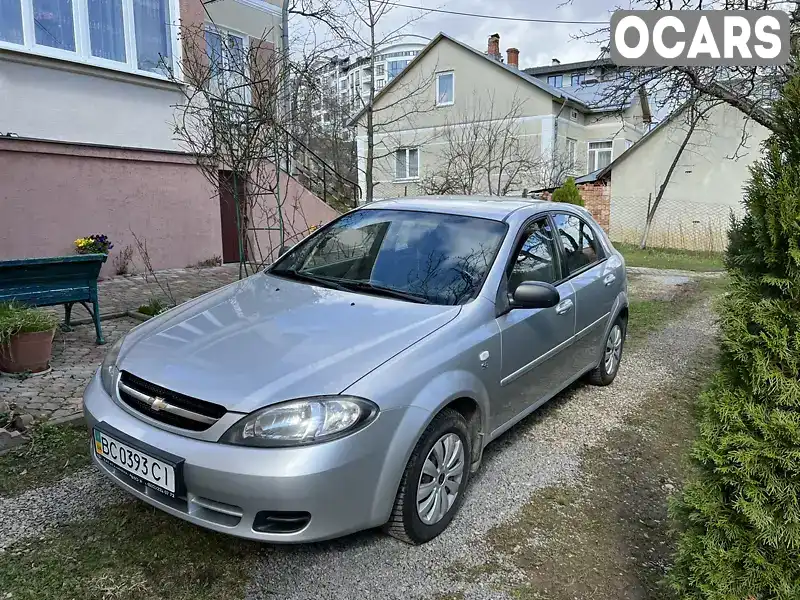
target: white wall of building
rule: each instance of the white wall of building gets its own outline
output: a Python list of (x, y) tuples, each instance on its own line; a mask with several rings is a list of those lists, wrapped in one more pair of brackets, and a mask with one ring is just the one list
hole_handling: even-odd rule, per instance
[[(179, 149), (172, 132), (176, 105), (182, 101), (183, 95), (178, 85), (155, 73), (138, 73), (123, 65), (89, 63), (76, 53), (72, 57), (67, 52), (56, 58), (40, 48), (0, 43), (0, 134), (11, 132), (23, 137), (78, 143), (95, 144), (174, 151)], [(221, 0), (206, 6), (216, 24), (259, 38), (267, 31), (277, 47), (280, 41), (280, 10), (275, 4), (254, 0)], [(192, 16), (207, 21), (200, 0), (171, 1), (170, 15), (175, 25), (173, 46), (176, 59), (180, 57), (180, 44), (178, 40), (179, 5), (190, 6), (195, 12)]]
[[(770, 132), (752, 121), (747, 122), (741, 113), (731, 106), (723, 105), (714, 109), (707, 122), (696, 130), (676, 166), (657, 211), (649, 241), (650, 245), (719, 251), (726, 245), (730, 213), (742, 215), (743, 188), (750, 176), (749, 167), (761, 154), (761, 145)], [(655, 198), (687, 130), (686, 121), (680, 115), (650, 136), (611, 168), (611, 236), (614, 241), (638, 243), (644, 228), (649, 198)], [(747, 131), (746, 146), (740, 146), (743, 129)]]

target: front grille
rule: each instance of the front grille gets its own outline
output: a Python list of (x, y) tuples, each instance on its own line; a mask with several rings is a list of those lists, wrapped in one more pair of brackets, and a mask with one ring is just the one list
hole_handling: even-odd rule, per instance
[(226, 414), (227, 410), (223, 406), (184, 395), (177, 392), (171, 391), (137, 377), (128, 372), (122, 371), (120, 379), (120, 383), (143, 395), (154, 398), (161, 398), (170, 405), (206, 418), (200, 420), (162, 410), (154, 410), (149, 402), (126, 391), (120, 386), (118, 390), (121, 400), (135, 410), (157, 421), (176, 427), (194, 431), (203, 431), (209, 428), (217, 420)]

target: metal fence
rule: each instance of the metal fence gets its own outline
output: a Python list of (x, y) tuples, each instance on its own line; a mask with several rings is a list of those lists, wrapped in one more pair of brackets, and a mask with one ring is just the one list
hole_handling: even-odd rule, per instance
[[(710, 252), (721, 252), (726, 248), (731, 213), (741, 214), (741, 207), (736, 204), (713, 204), (674, 198), (664, 198), (657, 209), (647, 239), (647, 247), (671, 248)], [(649, 199), (637, 197), (613, 197), (611, 203), (610, 226), (609, 234), (613, 242), (636, 244), (640, 243), (646, 227)]]

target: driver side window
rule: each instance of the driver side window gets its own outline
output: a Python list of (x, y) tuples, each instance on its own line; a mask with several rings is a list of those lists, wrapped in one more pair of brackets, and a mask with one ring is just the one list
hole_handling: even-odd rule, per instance
[(514, 292), (520, 283), (527, 281), (543, 282), (552, 284), (561, 279), (556, 258), (556, 244), (547, 218), (542, 218), (527, 226), (523, 235), (523, 241), (517, 250), (516, 257), (513, 261), (508, 274), (508, 289), (510, 293)]

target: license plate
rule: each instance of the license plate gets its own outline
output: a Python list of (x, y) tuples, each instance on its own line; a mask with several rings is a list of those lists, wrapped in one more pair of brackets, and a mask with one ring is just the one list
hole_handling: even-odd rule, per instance
[(97, 456), (121, 470), (136, 481), (153, 488), (174, 498), (178, 489), (178, 476), (176, 465), (139, 450), (131, 445), (95, 427), (93, 431), (94, 445), (94, 450)]

